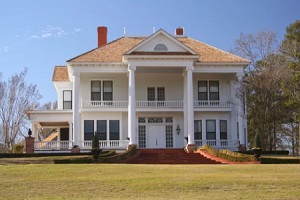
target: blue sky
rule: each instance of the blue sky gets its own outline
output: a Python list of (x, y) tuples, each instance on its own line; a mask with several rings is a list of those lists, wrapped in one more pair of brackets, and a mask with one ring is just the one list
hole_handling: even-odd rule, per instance
[(239, 37), (240, 33), (256, 33), (260, 31), (271, 30), (277, 33), (278, 39), (282, 40), (284, 36), (286, 27), (300, 18), (300, 0), (154, 0), (148, 1), (134, 0), (35, 0), (0, 0), (0, 71), (4, 80), (27, 67), (28, 69), (27, 81), (37, 85), (39, 90), (43, 97), (41, 103), (56, 100), (57, 96), (51, 80), (54, 66), (59, 65), (65, 65), (65, 61), (92, 49), (97, 46), (97, 26), (108, 26), (108, 42), (123, 36), (123, 28), (126, 27), (126, 35), (152, 35), (153, 27), (157, 30), (161, 28), (172, 34), (176, 27), (184, 27), (186, 35), (219, 48), (227, 51), (233, 48), (235, 39)]

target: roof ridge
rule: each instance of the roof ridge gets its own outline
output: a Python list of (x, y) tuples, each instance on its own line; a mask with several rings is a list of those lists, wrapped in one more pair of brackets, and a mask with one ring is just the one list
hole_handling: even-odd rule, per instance
[(250, 61), (242, 57), (241, 57), (229, 52), (216, 47), (208, 44), (204, 42), (198, 40), (190, 37), (186, 37), (192, 40), (196, 41), (205, 45), (212, 48), (222, 52), (233, 56), (237, 58), (245, 60), (245, 62), (250, 62)]

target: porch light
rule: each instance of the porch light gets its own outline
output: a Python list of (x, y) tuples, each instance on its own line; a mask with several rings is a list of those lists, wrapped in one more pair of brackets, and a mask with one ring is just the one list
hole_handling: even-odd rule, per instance
[(178, 123), (176, 130), (178, 135), (180, 134), (180, 128)]

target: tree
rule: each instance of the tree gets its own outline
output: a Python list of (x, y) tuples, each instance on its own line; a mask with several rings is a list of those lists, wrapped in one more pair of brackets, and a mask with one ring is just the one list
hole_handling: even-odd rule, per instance
[(25, 79), (27, 72), (27, 68), (26, 68), (18, 74), (16, 74), (9, 78), (7, 82), (0, 80), (0, 137), (3, 142), (5, 148), (7, 152), (12, 150), (13, 145), (16, 143), (18, 136), (23, 136), (27, 133), (28, 127), (28, 122), (27, 113), (37, 102), (41, 97), (37, 89), (36, 85), (26, 83)]
[[(285, 94), (288, 96), (288, 101), (286, 101), (287, 106), (290, 108), (291, 124), (300, 123), (300, 20), (298, 20), (286, 28), (286, 33), (285, 38), (282, 43), (280, 50), (286, 58), (288, 62), (289, 69), (292, 70), (292, 75), (289, 81), (283, 86)], [(296, 154), (296, 150), (300, 155), (300, 146), (299, 148), (300, 142), (299, 143), (300, 135), (300, 128), (298, 132), (294, 131), (294, 129), (290, 129), (288, 132), (292, 134), (290, 136), (292, 144), (293, 154)]]
[(278, 139), (278, 132), (281, 128), (281, 124), (285, 121), (287, 117), (284, 103), (286, 98), (281, 88), (281, 84), (287, 81), (291, 75), (291, 71), (287, 69), (286, 61), (284, 57), (278, 53), (278, 44), (275, 33), (266, 31), (261, 33), (247, 35), (241, 34), (240, 38), (236, 40), (234, 51), (235, 53), (244, 57), (250, 60), (250, 66), (245, 69), (245, 73), (243, 89), (241, 92), (245, 94), (247, 100), (248, 126), (248, 130), (249, 140), (253, 142), (256, 131), (260, 133), (263, 149), (276, 150), (276, 146), (282, 141)]

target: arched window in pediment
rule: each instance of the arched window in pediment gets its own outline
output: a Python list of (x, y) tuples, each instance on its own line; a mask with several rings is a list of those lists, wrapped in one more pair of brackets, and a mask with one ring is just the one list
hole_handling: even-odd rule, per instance
[(154, 48), (154, 51), (159, 52), (164, 52), (168, 51), (168, 49), (166, 45), (161, 43), (157, 44)]

